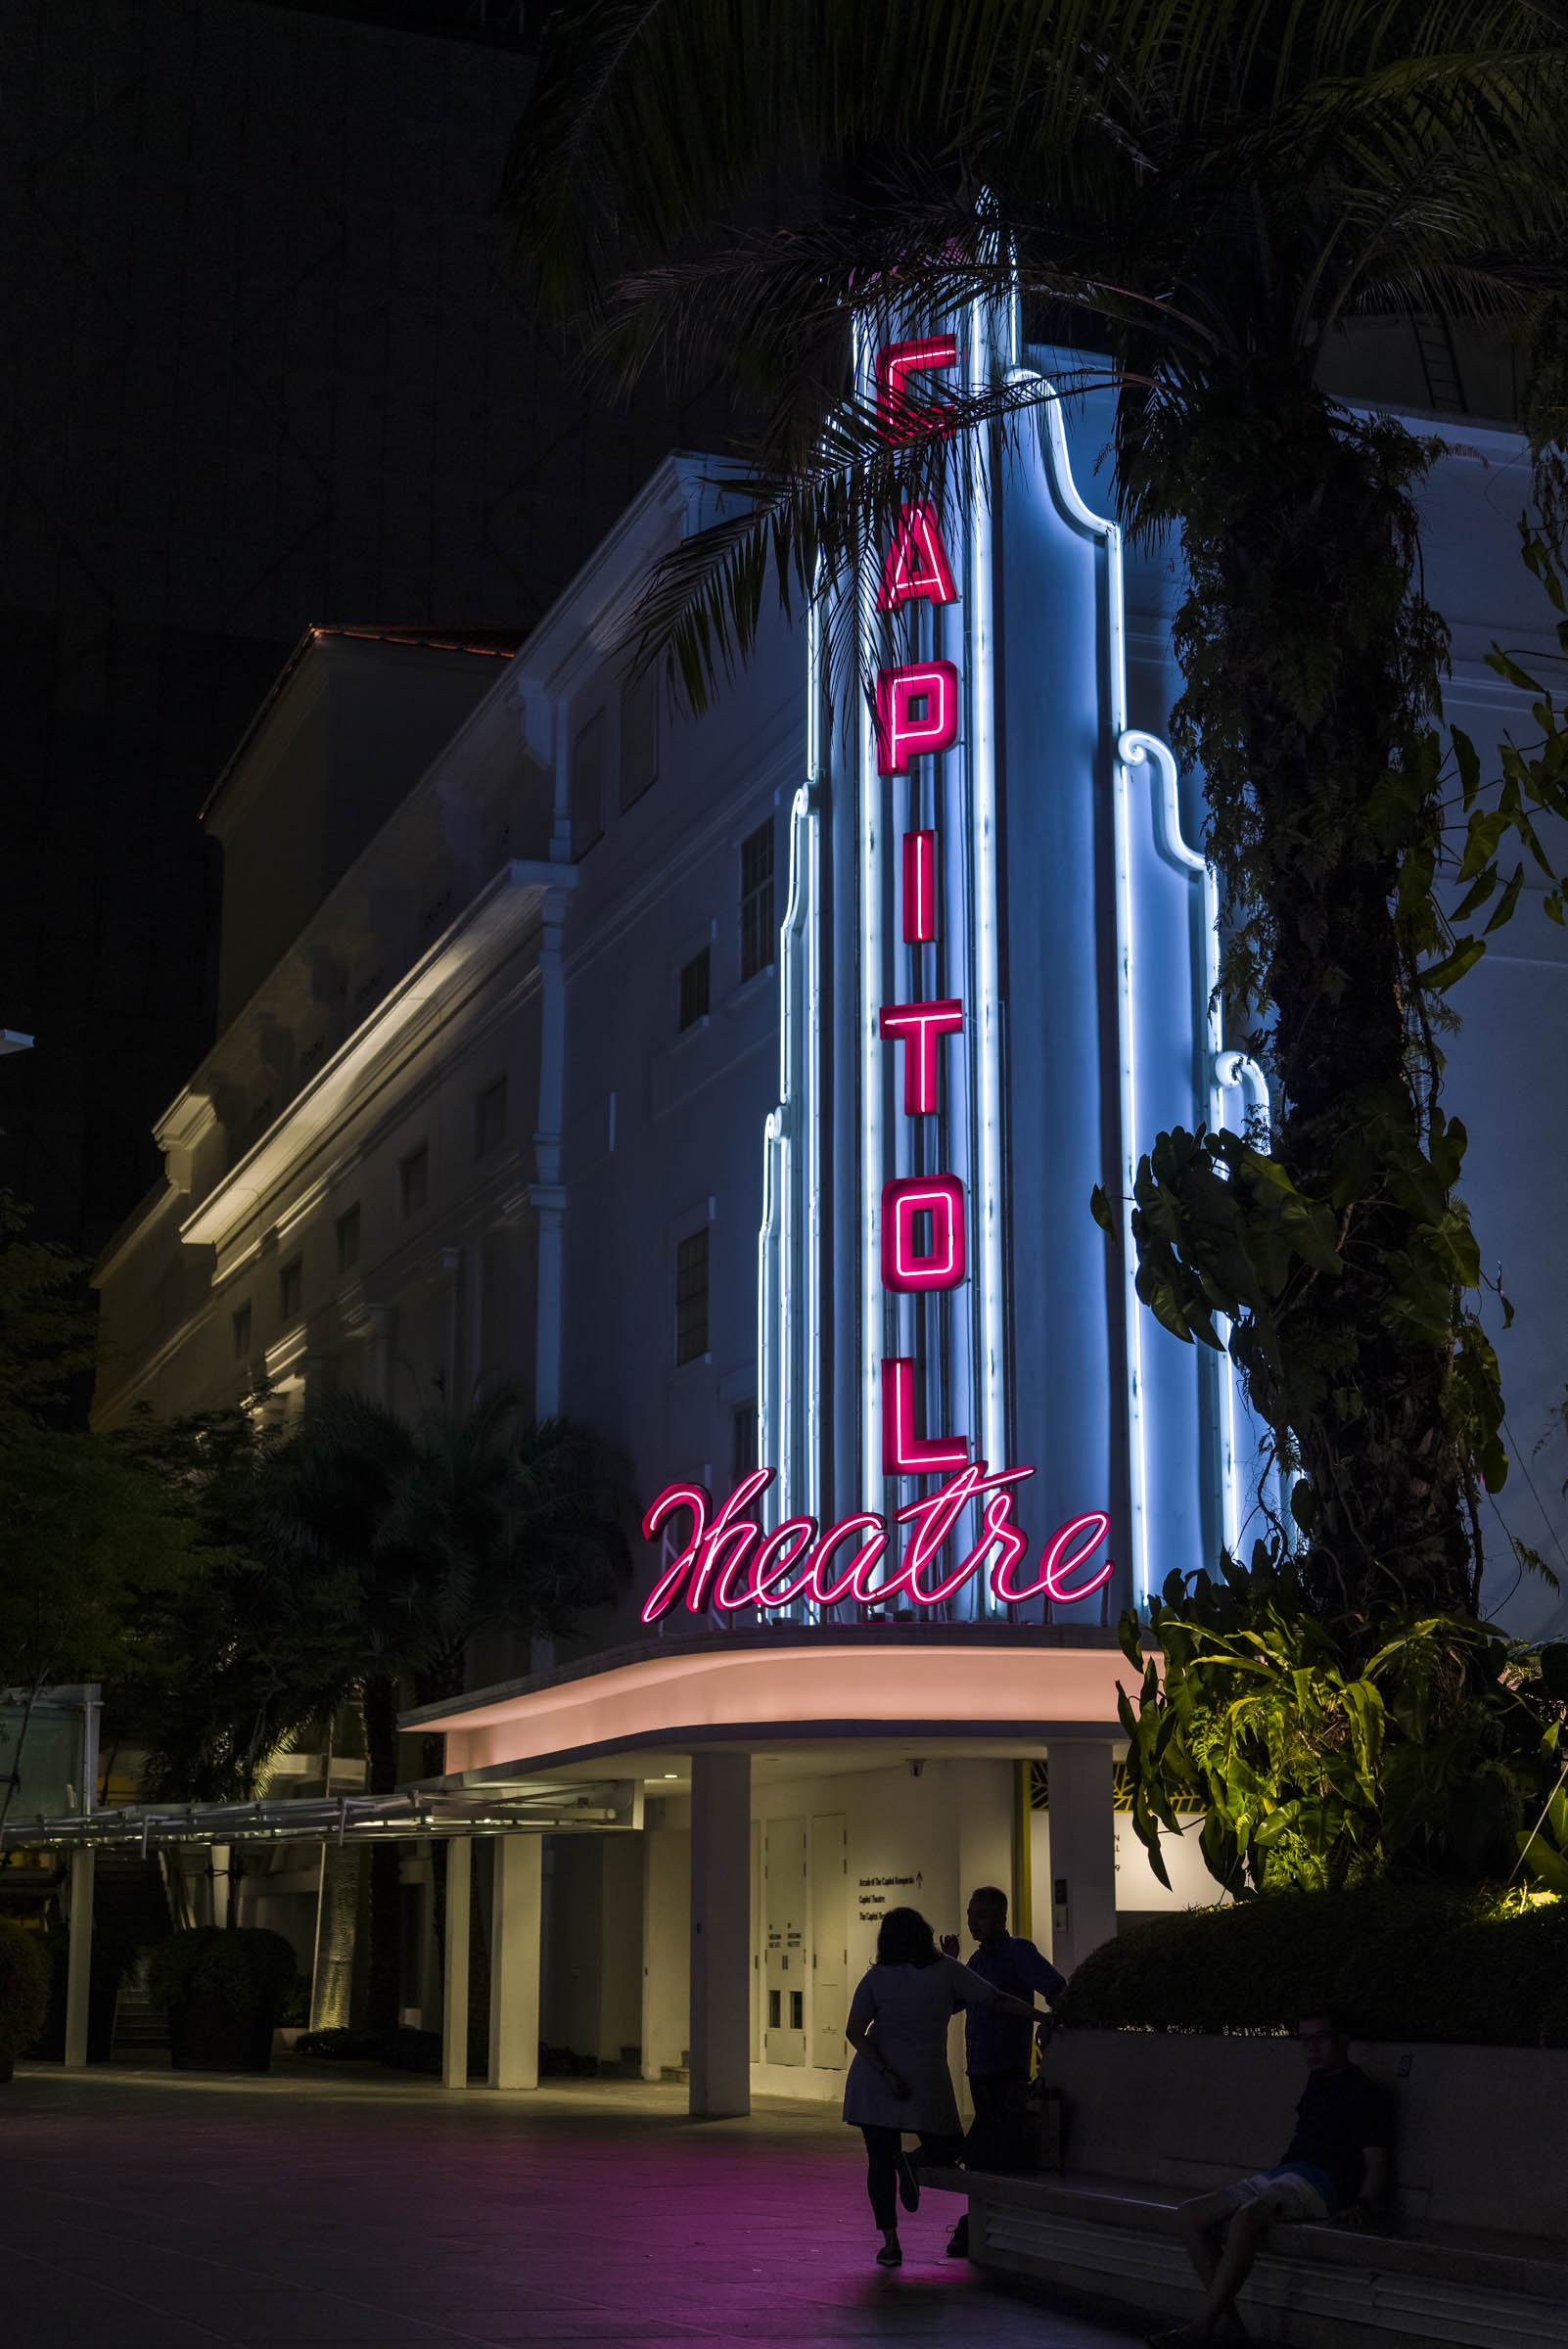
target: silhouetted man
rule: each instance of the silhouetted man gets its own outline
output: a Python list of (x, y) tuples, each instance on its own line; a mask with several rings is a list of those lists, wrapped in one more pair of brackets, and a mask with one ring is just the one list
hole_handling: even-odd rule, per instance
[[(1001, 2157), (1010, 2119), (1021, 2119), (1027, 2100), (1033, 2034), (1028, 2023), (986, 2007), (970, 2007), (966, 2015), (966, 2068), (976, 2116), (965, 2144), (965, 2156), (976, 2168)], [(1050, 2005), (1065, 1987), (1065, 1979), (1030, 1940), (1008, 1933), (1008, 1896), (996, 1886), (984, 1886), (971, 1893), (967, 1912), (968, 1928), (977, 1946), (967, 1961), (972, 1970), (1009, 1995), (1031, 2001), (1038, 1992)], [(968, 2249), (968, 2213), (958, 2220), (947, 2245), (948, 2257), (964, 2257)], [(942, 1946), (947, 1956), (958, 1956), (958, 1937), (945, 1935)]]
[(1148, 2334), (1153, 2349), (1192, 2349), (1217, 2338), (1245, 2336), (1233, 2303), (1254, 2263), (1260, 2242), (1270, 2224), (1321, 2222), (1337, 2215), (1342, 2223), (1360, 2224), (1376, 2212), (1388, 2195), (1393, 2105), (1388, 2093), (1349, 2061), (1348, 2039), (1340, 2017), (1320, 2009), (1302, 2018), (1296, 2032), (1310, 2072), (1291, 2142), (1276, 2167), (1182, 2204), (1176, 2214), (1193, 2263), (1208, 2294), (1197, 2316), (1184, 2326)]

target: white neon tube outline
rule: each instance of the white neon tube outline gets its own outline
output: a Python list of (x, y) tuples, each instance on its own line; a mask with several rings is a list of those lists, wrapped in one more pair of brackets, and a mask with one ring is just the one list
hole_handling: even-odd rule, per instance
[[(880, 1270), (880, 1202), (883, 1183), (881, 1100), (885, 1070), (879, 1020), (883, 984), (881, 779), (870, 698), (858, 695), (859, 726), (857, 851), (859, 869), (859, 1082), (861, 1197), (859, 1221), (862, 1491), (867, 1499), (883, 1491), (880, 1363), (884, 1351), (884, 1309)], [(854, 320), (854, 375), (862, 403), (875, 396), (874, 360), (863, 320)], [(857, 576), (851, 587), (862, 607), (857, 623), (864, 618), (861, 583)]]
[(1148, 1564), (1146, 1434), (1144, 1409), (1141, 1306), (1135, 1287), (1135, 1252), (1131, 1233), (1132, 1183), (1135, 1173), (1136, 1070), (1131, 990), (1132, 919), (1128, 764), (1119, 750), (1126, 727), (1126, 668), (1122, 532), (1114, 521), (1095, 515), (1080, 495), (1072, 474), (1061, 404), (1053, 386), (1035, 369), (1019, 366), (1008, 370), (1008, 385), (1038, 385), (1051, 475), (1067, 516), (1103, 543), (1106, 558), (1109, 732), (1113, 748), (1112, 774), (1114, 887), (1116, 937), (1123, 1278), (1123, 1318), (1128, 1386), (1130, 1571), (1135, 1598), (1142, 1602), (1152, 1594)]
[(1223, 1088), (1240, 1090), (1244, 1095), (1243, 1112), (1244, 1127), (1257, 1114), (1265, 1121), (1254, 1144), (1264, 1156), (1270, 1153), (1268, 1122), (1271, 1116), (1271, 1103), (1267, 1080), (1257, 1061), (1237, 1050), (1226, 1050), (1219, 1055), (1216, 1064), (1219, 1085)]
[[(1001, 1097), (996, 793), (994, 723), (994, 632), (990, 442), (977, 434), (971, 444), (967, 688), (971, 717), (970, 777), (976, 913), (974, 1037), (977, 1085), (974, 1240), (978, 1267), (980, 1406), (978, 1456), (997, 1464), (1007, 1455), (1002, 1234)], [(970, 390), (978, 395), (991, 388), (990, 318), (978, 301), (971, 308), (969, 342)]]
[[(1220, 944), (1220, 900), (1217, 872), (1202, 852), (1186, 843), (1181, 827), (1177, 764), (1163, 739), (1139, 729), (1128, 729), (1120, 737), (1119, 754), (1126, 767), (1149, 762), (1158, 778), (1153, 800), (1155, 842), (1166, 861), (1201, 883), (1203, 901), (1201, 955), (1205, 1044), (1202, 1058), (1201, 1112), (1212, 1131), (1222, 1124), (1222, 1015), (1218, 992)], [(1219, 1492), (1221, 1540), (1225, 1550), (1234, 1557), (1240, 1531), (1235, 1375), (1229, 1354), (1230, 1322), (1222, 1314), (1216, 1321), (1224, 1354), (1219, 1376), (1220, 1429)]]
[[(764, 1123), (762, 1217), (759, 1235), (758, 1457), (779, 1467), (779, 1475), (762, 1507), (769, 1521), (790, 1513), (800, 1482), (808, 1515), (817, 1513), (821, 1479), (820, 1253), (821, 1220), (820, 1113), (820, 710), (821, 602), (819, 590), (807, 613), (807, 782), (797, 789), (790, 809), (788, 898), (779, 933), (780, 1044), (779, 1104)], [(797, 1240), (807, 1300), (798, 1331), (795, 1308)], [(804, 1175), (804, 1226), (797, 1230), (796, 1165)]]

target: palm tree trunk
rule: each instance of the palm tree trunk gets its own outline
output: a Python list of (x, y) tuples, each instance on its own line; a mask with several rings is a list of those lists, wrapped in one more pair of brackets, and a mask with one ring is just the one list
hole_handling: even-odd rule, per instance
[(1278, 1348), (1249, 1368), (1253, 1401), (1276, 1432), (1290, 1431), (1308, 1481), (1307, 1597), (1318, 1612), (1345, 1623), (1401, 1603), (1464, 1608), (1472, 1582), (1466, 1511), (1468, 1464), (1444, 1411), (1454, 1343), (1422, 1341), (1400, 1309), (1399, 1268), (1418, 1240), (1416, 1218), (1394, 1197), (1393, 1168), (1426, 1145), (1427, 1092), (1411, 1029), (1394, 899), (1400, 861), (1382, 814), (1392, 777), (1416, 775), (1434, 724), (1447, 635), (1411, 587), (1416, 554), (1413, 492), (1431, 454), (1391, 428), (1348, 429), (1298, 365), (1247, 359), (1194, 392), (1179, 439), (1179, 480), (1162, 486), (1179, 505), (1192, 583), (1176, 631), (1187, 686), (1175, 717), (1178, 739), (1206, 769), (1214, 852), (1232, 900), (1252, 918), (1250, 992), (1274, 1014), (1268, 1044), (1278, 1088), (1273, 1151), (1300, 1191), (1336, 1206), (1345, 1273), (1300, 1282), (1281, 1313)]

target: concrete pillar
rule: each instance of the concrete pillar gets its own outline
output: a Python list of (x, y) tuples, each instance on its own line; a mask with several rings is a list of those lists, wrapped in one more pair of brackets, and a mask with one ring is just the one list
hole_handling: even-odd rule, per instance
[(472, 1888), (472, 1838), (463, 1834), (447, 1839), (444, 1930), (444, 1960), (441, 2011), (442, 2085), (449, 2088), (466, 2088), (468, 2080), (470, 1927)]
[(690, 2027), (690, 2113), (708, 2117), (744, 2115), (750, 2112), (750, 1759), (746, 1753), (697, 1751), (692, 1763)]
[(89, 1848), (71, 1850), (69, 1867), (69, 1933), (64, 2060), (66, 2068), (84, 2068), (87, 2059), (96, 1853)]
[[(685, 1827), (654, 1823), (643, 1831), (642, 2025), (643, 2078), (655, 2082), (681, 2066), (687, 2057), (690, 2004), (690, 1834)], [(655, 1804), (661, 1816), (675, 1805)]]
[(538, 2081), (539, 2003), (541, 1936), (542, 1836), (519, 1832), (495, 1838), (491, 1925), (488, 2086), (497, 2089), (534, 2089)]
[(1114, 1749), (1109, 1739), (1052, 1743), (1048, 1752), (1049, 1794), (1048, 1798), (1051, 1938), (1053, 1962), (1067, 1975), (1084, 1956), (1114, 1936), (1116, 1930), (1114, 1791)]

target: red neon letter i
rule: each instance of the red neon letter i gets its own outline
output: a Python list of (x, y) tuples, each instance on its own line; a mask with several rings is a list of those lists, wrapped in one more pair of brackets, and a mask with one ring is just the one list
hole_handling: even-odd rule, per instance
[(902, 845), (902, 933), (905, 943), (928, 943), (936, 938), (936, 835), (931, 830), (915, 830), (904, 833)]

